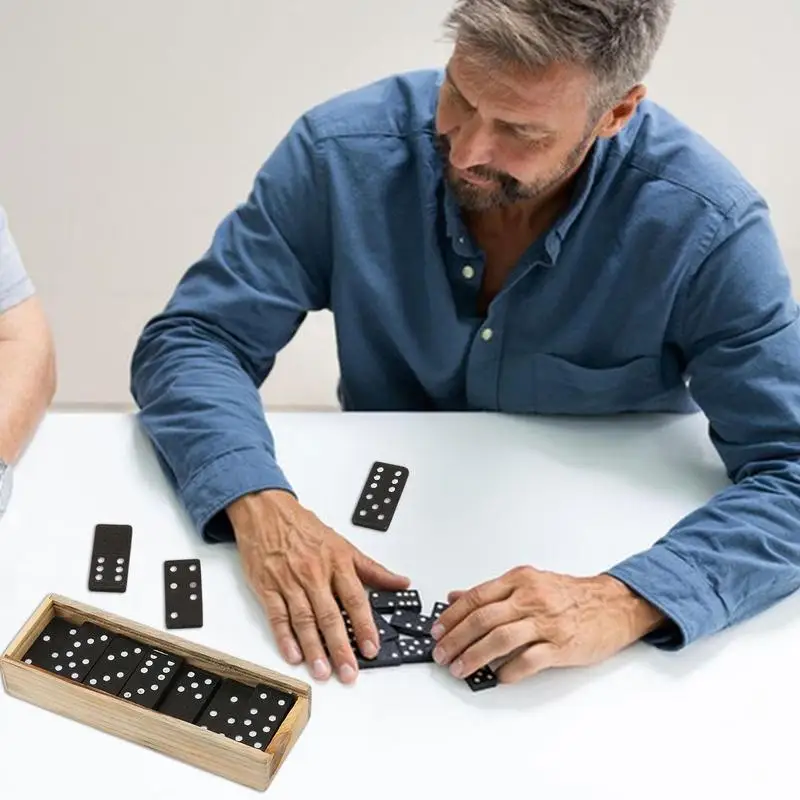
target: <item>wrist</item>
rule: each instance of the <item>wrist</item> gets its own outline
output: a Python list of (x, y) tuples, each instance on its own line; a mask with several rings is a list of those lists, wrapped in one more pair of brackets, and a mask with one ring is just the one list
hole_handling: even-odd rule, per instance
[(641, 639), (664, 624), (667, 620), (663, 613), (620, 580), (612, 576), (603, 574), (597, 578), (603, 589), (607, 606), (611, 614), (626, 629), (628, 642), (632, 643)]
[(293, 494), (283, 489), (269, 489), (258, 492), (246, 494), (232, 502), (225, 510), (236, 535), (242, 530), (250, 529), (263, 519), (265, 512), (297, 503), (296, 499)]

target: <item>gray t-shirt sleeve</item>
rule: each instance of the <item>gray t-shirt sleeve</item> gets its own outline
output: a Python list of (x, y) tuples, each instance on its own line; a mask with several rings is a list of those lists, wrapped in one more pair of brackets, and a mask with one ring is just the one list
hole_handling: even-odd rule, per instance
[(35, 290), (32, 282), (26, 271), (19, 251), (9, 229), (8, 222), (4, 209), (0, 206), (0, 314), (33, 295)]

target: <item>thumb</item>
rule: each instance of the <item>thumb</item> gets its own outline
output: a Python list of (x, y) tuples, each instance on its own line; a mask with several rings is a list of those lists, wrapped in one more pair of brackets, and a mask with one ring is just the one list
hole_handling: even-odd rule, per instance
[(354, 565), (359, 578), (366, 584), (376, 589), (391, 590), (401, 590), (407, 588), (410, 584), (410, 580), (406, 577), (391, 571), (381, 564), (356, 550), (354, 556)]

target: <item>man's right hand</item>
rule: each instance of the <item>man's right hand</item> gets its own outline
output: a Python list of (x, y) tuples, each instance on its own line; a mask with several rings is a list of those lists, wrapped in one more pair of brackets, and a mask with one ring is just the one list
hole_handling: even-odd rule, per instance
[[(355, 681), (358, 668), (348, 637), (337, 598), (350, 616), (360, 651), (369, 659), (378, 654), (379, 638), (364, 586), (392, 591), (409, 587), (409, 579), (391, 572), (365, 555), (300, 504), (291, 494), (277, 489), (241, 497), (227, 508), (227, 513), (233, 527), (246, 578), (264, 609), (284, 658), (291, 664), (307, 662), (314, 677), (323, 681), (330, 676), (332, 667), (344, 683)], [(333, 662), (331, 666), (324, 644)]]

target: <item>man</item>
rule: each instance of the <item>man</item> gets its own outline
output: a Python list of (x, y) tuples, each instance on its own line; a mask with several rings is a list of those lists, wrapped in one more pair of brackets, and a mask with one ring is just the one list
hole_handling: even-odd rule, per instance
[(8, 225), (7, 216), (0, 206), (0, 370), (3, 376), (0, 382), (0, 516), (4, 513), (9, 502), (12, 489), (13, 468), (31, 439), (54, 395), (56, 379), (54, 346), (49, 326)]
[(282, 653), (290, 663), (308, 662), (315, 677), (353, 681), (357, 669), (333, 595), (350, 611), (363, 655), (373, 656), (377, 641), (361, 585), (401, 590), (410, 582), (369, 559), (300, 504), (277, 462), (257, 390), (308, 311), (327, 308), (334, 312), (341, 370), (340, 397), (344, 410), (475, 410), (539, 414), (607, 414), (624, 412), (705, 412), (732, 485), (643, 551), (599, 576), (576, 578), (521, 566), (464, 593), (455, 592), (436, 630), (436, 659), (461, 677), (488, 663), (500, 663), (499, 680), (512, 683), (551, 667), (597, 663), (639, 640), (673, 650), (758, 613), (800, 586), (800, 322), (764, 201), (711, 146), (647, 98), (642, 82), (667, 28), (673, 0), (458, 0), (448, 20), (455, 44), (446, 72), (422, 71), (390, 78), (329, 101), (300, 118), (260, 171), (249, 199), (222, 222), (207, 253), (185, 274), (167, 308), (146, 326), (133, 358), (132, 387), (145, 426), (195, 524), (209, 542), (236, 539), (248, 581), (262, 602)]

